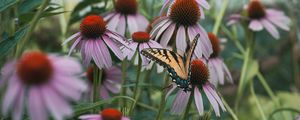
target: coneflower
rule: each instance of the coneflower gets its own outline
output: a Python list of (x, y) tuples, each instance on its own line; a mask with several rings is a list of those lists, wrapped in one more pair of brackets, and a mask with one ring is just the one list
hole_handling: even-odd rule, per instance
[[(68, 116), (69, 118), (72, 114), (72, 109), (69, 102), (71, 100), (79, 100), (81, 96), (81, 93), (87, 89), (87, 87), (85, 83), (79, 79), (79, 74), (82, 73), (81, 65), (74, 58), (57, 56), (58, 55), (49, 55), (39, 52), (28, 52), (23, 55), (19, 60), (14, 60), (6, 64), (1, 71), (3, 77), (0, 78), (0, 80), (3, 84), (7, 85), (7, 89), (3, 99), (2, 111), (5, 116), (9, 113), (12, 113), (13, 120), (21, 120), (24, 112), (27, 111), (31, 120), (47, 120), (49, 115), (47, 115), (48, 111), (52, 115), (54, 119), (61, 120)], [(27, 106), (25, 111), (25, 106)]]
[(106, 28), (106, 23), (101, 16), (93, 15), (91, 15), (84, 18), (80, 26), (80, 32), (77, 33), (68, 38), (63, 44), (63, 45), (69, 42), (74, 39), (75, 39), (75, 41), (71, 47), (70, 50), (69, 55), (71, 54), (74, 49), (76, 49), (81, 52), (82, 58), (83, 58), (83, 62), (85, 66), (88, 66), (92, 59), (95, 63), (100, 69), (105, 68), (110, 68), (112, 65), (112, 60), (111, 55), (108, 48), (109, 47), (112, 52), (117, 57), (122, 61), (124, 57), (120, 49), (121, 46), (125, 46), (127, 45), (126, 40), (127, 39), (118, 34), (114, 32), (113, 32)]
[(251, 0), (249, 4), (248, 4), (246, 8), (247, 16), (245, 17), (241, 15), (237, 14), (234, 14), (230, 16), (230, 21), (226, 24), (230, 25), (234, 24), (242, 20), (245, 20), (249, 22), (249, 28), (253, 31), (260, 31), (264, 29), (266, 29), (275, 39), (279, 39), (280, 37), (278, 30), (275, 28), (278, 27), (284, 30), (289, 31), (289, 25), (291, 21), (283, 12), (278, 10), (272, 9), (267, 9), (263, 6), (259, 0)]
[[(194, 93), (193, 95), (197, 109), (201, 117), (204, 113), (204, 108), (202, 96), (200, 91), (204, 91), (204, 92), (212, 106), (215, 112), (216, 116), (220, 116), (220, 107), (223, 111), (227, 111), (226, 110), (221, 99), (216, 91), (215, 87), (209, 82), (209, 78), (210, 76), (209, 71), (206, 65), (202, 60), (198, 59), (191, 61), (191, 78), (190, 78), (192, 89)], [(171, 109), (171, 113), (178, 114), (182, 113), (186, 107), (191, 96), (191, 91), (186, 92), (181, 89), (179, 89), (175, 98)], [(172, 87), (167, 94), (167, 98), (170, 94), (170, 93), (174, 91), (177, 85), (173, 83), (171, 87)]]
[(201, 13), (196, 1), (194, 0), (176, 0), (172, 5), (170, 8), (170, 14), (164, 17), (162, 17), (156, 20), (152, 26), (153, 26), (153, 28), (151, 32), (151, 37), (157, 41), (159, 41), (162, 46), (165, 47), (170, 43), (174, 43), (175, 42), (176, 46), (177, 52), (182, 55), (186, 50), (186, 49), (195, 36), (199, 33), (200, 35), (200, 40), (195, 50), (195, 55), (200, 56), (204, 55), (204, 57), (208, 59), (210, 55), (212, 52), (212, 47), (207, 35), (206, 31), (198, 24), (200, 17)]
[(104, 20), (108, 22), (108, 29), (109, 29), (118, 33), (124, 36), (125, 36), (126, 30), (128, 30), (130, 34), (130, 35), (138, 31), (145, 31), (149, 22), (148, 21), (145, 17), (138, 13), (137, 8), (138, 10), (138, 4), (136, 0), (116, 0), (115, 5), (115, 11), (112, 12), (108, 14), (104, 17)]

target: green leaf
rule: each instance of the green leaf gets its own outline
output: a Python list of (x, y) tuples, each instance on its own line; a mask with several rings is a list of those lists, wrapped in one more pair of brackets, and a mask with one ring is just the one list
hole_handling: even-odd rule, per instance
[(36, 8), (40, 5), (42, 4), (43, 0), (24, 0), (26, 1), (22, 2), (18, 9), (19, 14), (23, 14), (27, 13)]
[(17, 44), (19, 40), (23, 38), (27, 32), (28, 28), (28, 25), (25, 25), (25, 26), (21, 28), (12, 36), (0, 42), (0, 58), (3, 57), (8, 54), (11, 49)]
[(0, 0), (0, 12), (1, 12), (14, 5), (19, 1), (17, 0)]

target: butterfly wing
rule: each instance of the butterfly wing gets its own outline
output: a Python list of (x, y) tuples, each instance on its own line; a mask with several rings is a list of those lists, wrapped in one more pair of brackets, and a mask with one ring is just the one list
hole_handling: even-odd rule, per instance
[(186, 59), (185, 63), (186, 71), (189, 71), (190, 65), (191, 60), (196, 46), (199, 38), (200, 36), (200, 34), (197, 34), (193, 40), (190, 48), (188, 52), (187, 53), (186, 57), (185, 61)]
[(148, 58), (156, 62), (161, 65), (165, 68), (167, 68), (167, 69), (170, 74), (172, 78), (176, 78), (177, 76), (181, 78), (182, 79), (187, 80), (188, 78), (188, 76), (184, 62), (184, 61), (180, 55), (172, 51), (166, 49), (154, 48), (150, 48), (146, 49), (143, 49), (141, 53)]

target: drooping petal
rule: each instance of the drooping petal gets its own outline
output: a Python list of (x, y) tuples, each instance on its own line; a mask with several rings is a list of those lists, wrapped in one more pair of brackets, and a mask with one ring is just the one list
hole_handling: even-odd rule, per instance
[[(150, 33), (150, 36), (152, 36), (156, 37), (158, 33), (162, 26), (163, 26), (170, 20), (168, 19), (163, 19), (162, 21), (157, 23), (158, 24), (154, 24), (155, 26), (153, 28)], [(155, 22), (158, 21), (157, 19)]]
[(132, 15), (128, 15), (127, 18), (127, 22), (129, 30), (129, 31), (132, 35), (133, 33), (138, 31), (138, 25), (136, 20), (134, 16)]
[(218, 77), (218, 81), (221, 82), (219, 83), (223, 85), (224, 83), (224, 73), (222, 64), (224, 63), (220, 60), (221, 59), (216, 58), (213, 64), (215, 65), (213, 66), (217, 69), (216, 70)]
[(190, 94), (190, 92), (185, 92), (181, 89), (180, 89), (177, 94), (175, 99), (174, 100), (171, 110), (171, 113), (175, 114), (179, 114), (183, 112), (186, 108), (187, 104), (189, 100)]
[(134, 17), (136, 17), (138, 26), (138, 31), (145, 31), (149, 23), (147, 19), (143, 16), (139, 14), (138, 14)]
[(170, 5), (170, 0), (164, 0), (164, 1), (163, 5), (160, 11), (160, 15), (162, 15), (163, 11), (165, 10), (168, 5), (169, 3)]
[(203, 89), (207, 97), (213, 108), (215, 112), (216, 116), (220, 116), (220, 112), (218, 103), (215, 99), (211, 94), (209, 91), (208, 87), (207, 89), (207, 84), (205, 85), (203, 85)]
[(94, 48), (93, 58), (98, 67), (101, 67), (97, 65), (101, 65), (105, 68), (110, 68), (112, 65), (112, 61), (111, 56), (108, 49), (106, 45), (105, 45), (103, 40), (97, 40), (99, 41), (95, 41)]
[(19, 95), (17, 97), (15, 105), (14, 103), (14, 107), (13, 114), (14, 112), (13, 119), (14, 120), (21, 120), (23, 113), (24, 109), (23, 111), (24, 107), (25, 93), (24, 88), (21, 88), (19, 92)]
[(92, 59), (93, 49), (94, 49), (93, 45), (93, 41), (92, 40), (88, 40), (83, 42), (82, 41), (81, 48), (81, 53), (83, 61), (83, 65), (86, 66), (88, 66), (90, 63)]
[(103, 87), (106, 87), (107, 90), (112, 91), (110, 92), (117, 94), (115, 93), (119, 93), (121, 89), (119, 88), (121, 87), (116, 84), (112, 83), (108, 81), (104, 83), (103, 82)]
[(29, 115), (31, 120), (47, 120), (47, 112), (45, 104), (46, 104), (44, 100), (43, 99), (43, 93), (41, 93), (40, 89), (37, 87), (34, 87), (30, 88), (29, 92), (28, 103)]
[(124, 47), (123, 52), (125, 56), (125, 58), (126, 56), (128, 60), (131, 60), (135, 53), (138, 45), (139, 44), (135, 42), (131, 42), (129, 45), (129, 47), (132, 49), (125, 48)]
[(69, 51), (68, 56), (70, 56), (73, 51), (77, 46), (80, 42), (82, 38), (80, 37), (77, 39), (76, 40), (71, 47)]
[(105, 16), (103, 19), (106, 21), (110, 20), (116, 13), (114, 12), (112, 13), (111, 13)]
[(101, 116), (98, 114), (91, 114), (87, 115), (83, 115), (79, 117), (79, 119), (84, 120), (101, 120)]
[(156, 41), (150, 40), (149, 41), (147, 44), (151, 47), (149, 48), (162, 48), (162, 46), (158, 43)]
[(100, 89), (100, 94), (101, 98), (106, 99), (110, 98), (109, 94), (107, 90), (103, 85)]
[(120, 14), (116, 14), (116, 15), (112, 17), (112, 19), (108, 22), (107, 26), (109, 30), (116, 31), (116, 26), (117, 28), (120, 18)]
[(54, 56), (56, 57), (50, 57), (51, 60), (52, 58), (52, 64), (54, 67), (55, 71), (57, 71), (57, 73), (67, 75), (77, 75), (83, 72), (83, 71), (80, 64), (76, 59), (69, 57), (58, 57)]
[(126, 20), (124, 15), (120, 15), (120, 16), (119, 20), (120, 18), (118, 25), (116, 29), (117, 30), (115, 31), (121, 35), (125, 35), (126, 29)]
[(161, 39), (160, 44), (165, 47), (166, 47), (169, 41), (170, 41), (175, 29), (176, 25), (175, 24), (171, 24), (162, 36)]
[(195, 87), (194, 89), (194, 93), (195, 103), (197, 108), (200, 115), (201, 117), (204, 113), (204, 108), (203, 103), (202, 96), (198, 88), (199, 87)]
[(123, 54), (117, 44), (111, 40), (111, 39), (106, 36), (103, 36), (103, 39), (106, 44), (115, 55), (121, 60), (125, 59), (124, 58)]
[(78, 32), (76, 33), (71, 36), (61, 44), (64, 45), (71, 41), (72, 40), (82, 35), (80, 34), (82, 33)]
[(181, 55), (183, 55), (185, 52), (187, 47), (187, 43), (186, 38), (185, 30), (184, 26), (180, 26), (177, 32), (176, 37), (176, 46), (177, 52)]
[(223, 69), (225, 73), (226, 79), (231, 83), (233, 83), (233, 80), (230, 72), (228, 68), (224, 62), (223, 63)]
[(209, 71), (210, 77), (209, 81), (214, 85), (218, 85), (219, 81), (218, 80), (218, 76), (216, 68), (213, 61), (215, 60), (213, 59), (209, 59), (208, 64)]
[(197, 3), (206, 9), (210, 9), (210, 6), (206, 0), (196, 0)]
[(155, 37), (156, 37), (155, 40), (155, 41), (159, 41), (158, 40), (165, 30), (169, 27), (172, 22), (170, 21), (167, 22), (167, 23), (162, 26)]
[(249, 27), (251, 30), (256, 31), (260, 31), (264, 28), (263, 27), (259, 20), (251, 20)]
[(175, 83), (171, 83), (173, 84), (170, 84), (167, 90), (167, 93), (165, 99), (166, 100), (169, 96), (177, 87)]
[(266, 19), (262, 19), (261, 22), (264, 27), (275, 39), (279, 39), (280, 38), (278, 30), (276, 29), (274, 25), (273, 25), (268, 21)]
[(225, 106), (224, 106), (222, 101), (220, 97), (217, 93), (211, 86), (212, 85), (208, 85), (206, 86), (209, 91), (211, 94), (215, 99), (218, 103), (224, 112), (225, 110), (226, 112)]
[(198, 33), (200, 34), (200, 40), (198, 42), (198, 46), (200, 42), (200, 45), (202, 45), (202, 49), (204, 57), (207, 59), (208, 59), (213, 52), (211, 43), (208, 37), (207, 33), (204, 28), (203, 28), (199, 25), (195, 26), (194, 25), (194, 30)]
[(22, 86), (19, 79), (15, 76), (13, 76), (9, 82), (8, 87), (3, 99), (2, 111), (4, 115), (8, 114), (10, 107), (14, 105), (16, 101), (16, 99), (19, 95), (21, 93), (19, 93), (22, 88)]
[(7, 61), (9, 62), (5, 63), (0, 72), (0, 88), (4, 87), (3, 86), (3, 85), (7, 85), (6, 84), (11, 76), (12, 76), (16, 63), (16, 60), (10, 60), (12, 61)]
[(268, 21), (269, 21), (280, 28), (284, 30), (289, 31), (290, 30), (289, 25), (289, 23), (288, 22), (284, 22), (286, 21), (278, 18), (279, 17), (274, 17), (269, 15), (269, 17), (267, 14), (267, 17)]

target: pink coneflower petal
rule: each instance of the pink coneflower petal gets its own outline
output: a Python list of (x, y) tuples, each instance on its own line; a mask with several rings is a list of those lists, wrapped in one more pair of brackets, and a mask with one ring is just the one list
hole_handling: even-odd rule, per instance
[[(196, 2), (206, 9), (210, 9), (210, 6), (206, 0), (196, 0)], [(201, 13), (202, 13), (202, 12), (201, 11)]]
[(15, 67), (16, 62), (17, 61), (13, 60), (11, 61), (10, 61), (4, 65), (0, 72), (0, 88), (4, 86), (2, 85), (5, 85), (5, 82), (6, 84), (9, 78), (13, 73), (13, 71)]
[(118, 25), (119, 25), (116, 29), (117, 33), (122, 34), (120, 35), (125, 35), (126, 27), (126, 23), (125, 16), (124, 15), (120, 15), (120, 16), (119, 20), (120, 18)]
[(114, 12), (111, 13), (104, 16), (106, 17), (103, 17), (104, 20), (107, 21), (113, 17), (116, 13)]
[(278, 31), (275, 27), (275, 26), (270, 23), (270, 22), (265, 19), (261, 19), (261, 22), (264, 27), (275, 39), (279, 39), (280, 35), (279, 37), (279, 32)]
[(195, 103), (199, 113), (201, 116), (204, 114), (204, 108), (203, 103), (202, 96), (198, 88), (199, 87), (195, 87), (194, 89), (194, 93)]
[(207, 33), (204, 28), (199, 25), (196, 25), (199, 27), (194, 27), (194, 30), (198, 33), (200, 34), (200, 42), (199, 41), (198, 44), (199, 46), (199, 43), (202, 43), (201, 45), (203, 46), (202, 48), (204, 57), (208, 59), (213, 52), (211, 43), (208, 37)]
[(210, 76), (210, 82), (214, 84), (215, 85), (217, 85), (219, 81), (218, 80), (218, 76), (217, 71), (213, 63), (213, 61), (212, 63), (210, 58), (210, 62), (209, 60), (208, 64)]
[(86, 66), (88, 66), (92, 59), (93, 49), (94, 49), (93, 45), (93, 41), (87, 40), (88, 41), (83, 41), (81, 48), (81, 52), (83, 59), (83, 64)]
[(103, 36), (103, 39), (106, 44), (110, 49), (113, 53), (115, 53), (116, 56), (121, 60), (125, 59), (124, 58), (123, 54), (117, 44), (107, 37), (105, 36)]
[[(95, 41), (94, 44), (94, 53), (93, 58), (95, 61), (97, 65), (97, 66), (102, 64), (103, 61), (103, 66), (106, 68), (108, 68), (112, 66), (112, 61), (111, 56), (108, 49), (106, 45), (105, 45), (103, 40), (98, 40), (100, 41)], [(102, 60), (102, 62), (100, 61), (98, 60)]]
[(34, 87), (29, 90), (29, 95), (28, 99), (29, 103), (28, 104), (29, 109), (29, 113), (31, 120), (46, 120), (48, 116), (47, 117), (47, 112), (45, 104), (43, 100), (43, 97), (41, 93), (40, 94), (40, 89), (36, 87)]
[(178, 86), (174, 83), (172, 83), (168, 86), (171, 88), (168, 88), (167, 93), (165, 99), (166, 100), (169, 96), (177, 87)]
[(223, 67), (225, 74), (225, 75), (227, 78), (225, 79), (229, 80), (230, 83), (233, 83), (233, 80), (229, 70), (224, 62), (223, 63)]
[(207, 84), (203, 86), (203, 89), (207, 97), (213, 108), (215, 112), (216, 116), (220, 116), (220, 113), (218, 103), (215, 99), (211, 94), (208, 88), (206, 87), (208, 87)]
[(224, 74), (223, 70), (222, 61), (219, 60), (221, 59), (216, 59), (212, 61), (216, 69), (216, 71), (218, 75), (218, 79), (222, 85), (223, 83), (224, 85)]
[(176, 44), (177, 52), (181, 55), (183, 55), (185, 52), (187, 47), (187, 43), (186, 38), (185, 30), (184, 26), (180, 26), (177, 32), (176, 39)]
[(148, 44), (149, 44), (151, 48), (161, 48), (162, 46), (158, 43), (152, 40), (150, 40)]
[(68, 56), (70, 56), (73, 51), (77, 46), (80, 42), (82, 38), (80, 37), (78, 37), (72, 45), (69, 51)]
[(121, 43), (119, 44), (128, 48), (128, 47), (127, 43), (128, 45), (127, 41), (124, 40), (128, 40), (127, 39), (120, 35), (111, 31), (107, 30), (108, 31), (104, 34), (113, 40), (114, 41), (118, 43)]
[(129, 42), (129, 47), (132, 49), (131, 51), (130, 49), (128, 49), (124, 48), (123, 50), (124, 56), (127, 56), (127, 59), (130, 60), (131, 60), (135, 53), (136, 52), (132, 52), (132, 50), (133, 50), (136, 50), (138, 45), (139, 44), (135, 42), (131, 42), (130, 44)]
[(43, 98), (47, 107), (53, 116), (56, 120), (63, 120), (63, 116), (70, 116), (72, 114), (72, 110), (69, 104), (58, 94), (51, 88), (47, 86), (43, 86), (42, 90), (41, 88)]
[(211, 94), (216, 100), (224, 112), (225, 110), (226, 112), (225, 105), (224, 107), (223, 103), (221, 99), (214, 89), (209, 85), (208, 84), (207, 88)]
[[(153, 25), (154, 25), (153, 29), (150, 33), (151, 36), (157, 36), (158, 33), (161, 27), (165, 25), (165, 24), (170, 20), (165, 17), (162, 17), (162, 18), (155, 21), (154, 21)], [(161, 22), (156, 22), (159, 21)]]
[(162, 36), (160, 44), (164, 47), (166, 47), (169, 42), (170, 41), (176, 27), (175, 23), (174, 25), (173, 23), (172, 26), (171, 24)]
[(170, 0), (164, 0), (163, 6), (162, 7), (160, 11), (160, 15), (162, 15), (163, 12), (166, 8), (169, 3), (170, 5)]
[(15, 108), (13, 112), (14, 114), (13, 119), (16, 120), (20, 120), (22, 117), (24, 107), (24, 103), (25, 95), (24, 97), (25, 92), (22, 88), (19, 92), (19, 94), (16, 101), (14, 108), (15, 106)]
[(78, 32), (76, 33), (71, 36), (61, 44), (64, 45), (71, 41), (72, 40), (82, 35), (80, 34), (82, 33)]
[(21, 83), (19, 83), (17, 78), (16, 77), (12, 77), (12, 78), (9, 82), (9, 84), (3, 100), (3, 104), (2, 109), (3, 114), (7, 114), (10, 107), (13, 106), (16, 101), (15, 101), (18, 96), (20, 91), (21, 91), (22, 87)]
[(116, 30), (116, 26), (117, 28), (120, 18), (119, 19), (120, 15), (121, 14), (117, 14), (115, 15), (111, 18), (110, 22), (108, 22), (107, 26), (109, 30), (117, 31)]
[(110, 98), (109, 94), (106, 88), (102, 87), (100, 89), (100, 95), (103, 99), (107, 99)]
[(290, 29), (288, 25), (290, 23), (285, 23), (284, 21), (279, 19), (278, 17), (268, 16), (267, 15), (267, 19), (275, 25), (284, 30), (289, 31)]
[(149, 23), (147, 19), (143, 16), (139, 14), (137, 14), (136, 16), (138, 27), (139, 25), (139, 29), (137, 30), (141, 31), (145, 31)]
[(201, 14), (200, 18), (203, 19), (205, 19), (205, 16), (203, 8), (199, 6), (199, 9)]
[(171, 23), (172, 25), (172, 22), (171, 21), (167, 21), (166, 24), (163, 25), (158, 32), (156, 36), (155, 41), (158, 41), (159, 38), (168, 27)]
[(120, 88), (115, 84), (112, 83), (108, 81), (108, 82), (103, 83), (106, 88), (107, 89), (113, 93), (119, 93), (120, 92)]
[(183, 108), (186, 108), (187, 104), (189, 100), (190, 94), (190, 92), (185, 92), (181, 89), (180, 89), (176, 96), (175, 100), (174, 101), (171, 109), (171, 113), (178, 114), (182, 113), (185, 109)]
[(90, 120), (102, 120), (100, 115), (98, 114), (92, 114), (88, 115), (83, 115), (79, 117), (79, 119)]
[(58, 74), (62, 74), (62, 73), (66, 75), (77, 75), (81, 73), (83, 71), (81, 67), (79, 62), (76, 59), (68, 57), (61, 57), (55, 56), (50, 58), (52, 61), (53, 59), (53, 66), (56, 66), (53, 68), (60, 68), (55, 70), (55, 72), (56, 70)]
[(250, 23), (249, 28), (253, 30), (254, 31), (259, 31), (263, 29), (263, 25), (261, 24), (259, 20), (252, 20)]
[(127, 20), (129, 31), (130, 33), (134, 33), (134, 32), (138, 31), (138, 25), (136, 20), (134, 16), (133, 15), (129, 15), (127, 16)]

